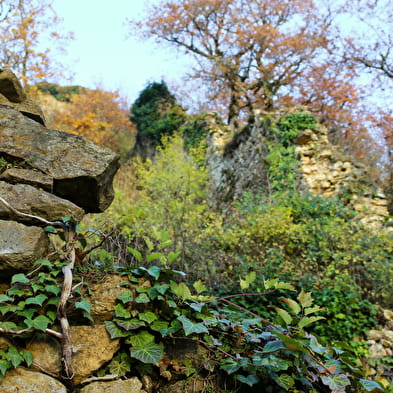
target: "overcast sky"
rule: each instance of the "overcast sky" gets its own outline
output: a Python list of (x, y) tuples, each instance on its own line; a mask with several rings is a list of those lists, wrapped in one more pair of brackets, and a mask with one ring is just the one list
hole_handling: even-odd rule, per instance
[[(127, 30), (125, 23), (126, 18), (141, 15), (147, 0), (55, 0), (53, 5), (59, 17), (64, 19), (63, 25), (66, 30), (74, 32), (75, 38), (67, 49), (68, 55), (63, 59), (73, 73), (70, 83), (92, 88), (99, 87), (108, 90), (118, 89), (132, 103), (149, 81), (159, 81), (163, 78), (167, 81), (177, 80), (187, 70), (184, 64), (174, 51), (162, 50), (151, 41), (139, 41), (134, 38), (126, 38)], [(159, 0), (149, 0), (155, 2)]]

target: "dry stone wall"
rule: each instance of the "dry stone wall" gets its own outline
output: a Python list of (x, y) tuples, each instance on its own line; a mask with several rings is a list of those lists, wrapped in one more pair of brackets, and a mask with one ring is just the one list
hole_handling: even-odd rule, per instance
[[(80, 221), (85, 213), (104, 211), (113, 200), (112, 180), (119, 166), (119, 157), (108, 149), (104, 149), (85, 139), (68, 133), (46, 129), (43, 113), (38, 105), (28, 100), (21, 84), (10, 70), (0, 70), (0, 196), (18, 211), (30, 215), (38, 216), (50, 221), (56, 221), (65, 216), (72, 216), (76, 221)], [(17, 215), (0, 202), (0, 281), (4, 281), (12, 274), (29, 270), (34, 261), (46, 255), (49, 251), (49, 239), (35, 218)]]
[[(44, 116), (38, 105), (28, 100), (22, 87), (13, 73), (8, 70), (0, 70), (0, 198), (25, 216), (16, 214), (0, 200), (0, 294), (7, 290), (11, 275), (16, 273), (29, 271), (36, 260), (47, 257), (52, 248), (47, 234), (42, 228), (42, 224), (33, 216), (38, 216), (49, 221), (57, 221), (66, 216), (70, 216), (77, 221), (81, 220), (85, 213), (104, 211), (110, 204), (114, 196), (112, 186), (113, 178), (119, 166), (119, 157), (114, 153), (78, 136), (46, 128)], [(28, 370), (21, 367), (8, 372), (0, 385), (0, 391), (4, 393), (18, 392), (23, 393), (67, 392), (66, 388), (57, 378), (60, 374), (61, 364), (60, 360), (61, 352), (60, 343), (52, 338), (31, 341), (27, 348), (36, 356), (32, 368)], [(106, 362), (110, 360), (119, 349), (119, 340), (111, 340), (103, 324), (99, 322), (92, 326), (79, 326), (70, 328), (74, 347), (80, 350), (75, 356), (75, 377), (77, 383), (88, 377)], [(89, 388), (87, 384), (84, 390), (97, 392), (124, 391), (119, 387), (113, 388), (104, 384), (97, 386), (97, 384)], [(5, 337), (0, 337), (0, 349), (6, 351), (13, 344)], [(134, 383), (132, 392), (139, 393), (143, 392), (141, 383)], [(104, 300), (96, 293), (94, 298), (98, 304), (105, 303), (108, 308), (108, 298)], [(118, 295), (120, 288), (116, 288), (118, 281), (111, 283), (111, 291)]]

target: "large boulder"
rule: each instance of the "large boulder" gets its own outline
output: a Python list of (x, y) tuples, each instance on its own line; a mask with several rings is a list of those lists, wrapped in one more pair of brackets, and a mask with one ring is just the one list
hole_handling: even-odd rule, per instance
[(81, 207), (87, 212), (100, 212), (106, 209), (112, 201), (114, 196), (112, 184), (113, 177), (119, 166), (119, 156), (108, 149), (102, 148), (85, 138), (64, 132), (53, 130), (49, 130), (40, 124), (30, 119), (14, 108), (0, 104), (0, 153), (9, 159), (17, 161), (27, 169), (35, 169), (53, 178), (53, 194), (69, 200)]
[(38, 227), (27, 226), (16, 222), (0, 220), (0, 277), (5, 278), (19, 271), (26, 271), (30, 269), (35, 261), (47, 254), (49, 246), (49, 240), (44, 230)]
[(20, 367), (18, 368), (7, 372), (4, 378), (0, 384), (0, 391), (4, 393), (67, 393), (67, 390), (65, 386), (55, 379), (44, 374), (32, 371)]

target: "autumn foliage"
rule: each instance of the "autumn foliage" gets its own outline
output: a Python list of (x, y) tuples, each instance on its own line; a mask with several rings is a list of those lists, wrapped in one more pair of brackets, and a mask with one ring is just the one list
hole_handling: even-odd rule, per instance
[(131, 149), (134, 139), (134, 128), (129, 118), (129, 114), (126, 103), (122, 100), (118, 92), (110, 92), (99, 89), (93, 90), (85, 89), (78, 94), (73, 95), (68, 103), (62, 102), (56, 102), (51, 105), (46, 104), (47, 112), (49, 113), (50, 127), (83, 136), (102, 146), (107, 147), (124, 155)]
[(0, 67), (10, 68), (15, 72), (25, 85), (30, 85), (38, 81), (58, 75), (62, 68), (55, 60), (53, 52), (60, 53), (64, 50), (66, 44), (72, 37), (72, 33), (62, 32), (61, 27), (61, 20), (57, 15), (52, 6), (52, 1), (48, 0), (0, 0)]

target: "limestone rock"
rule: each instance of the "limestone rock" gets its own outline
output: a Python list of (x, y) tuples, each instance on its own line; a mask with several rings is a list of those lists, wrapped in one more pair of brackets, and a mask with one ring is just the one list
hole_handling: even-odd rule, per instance
[(137, 377), (133, 377), (133, 378), (125, 380), (119, 380), (107, 382), (94, 382), (86, 386), (80, 390), (80, 393), (125, 393), (123, 392), (132, 393), (143, 393), (142, 384)]
[(111, 340), (104, 325), (96, 325), (92, 326), (71, 326), (71, 340), (73, 347), (77, 348), (77, 353), (73, 356), (74, 381), (77, 385), (80, 381), (89, 376), (107, 362), (111, 360), (114, 355), (120, 348), (120, 341), (117, 339)]
[[(75, 355), (73, 356), (72, 363), (75, 376), (74, 379), (75, 384), (79, 384), (84, 379), (88, 377), (105, 363), (111, 360), (115, 353), (119, 350), (120, 346), (119, 340), (111, 340), (106, 330), (104, 325), (96, 325), (92, 326), (71, 326), (71, 342), (76, 351)], [(30, 343), (27, 348), (33, 353), (35, 366), (56, 375), (60, 375), (61, 369), (61, 347), (57, 341), (51, 338), (40, 340), (36, 340)]]
[(4, 95), (9, 101), (16, 103), (20, 103), (26, 99), (26, 95), (23, 88), (21, 84), (15, 75), (11, 70), (7, 69), (2, 69), (4, 70), (0, 70), (0, 93)]
[(192, 378), (190, 378), (183, 381), (179, 381), (173, 384), (170, 384), (163, 387), (160, 391), (160, 392), (165, 393), (180, 393), (189, 392), (198, 393), (202, 393), (206, 391), (206, 381), (202, 379)]
[(44, 115), (40, 106), (35, 102), (31, 100), (27, 99), (20, 103), (15, 103), (11, 102), (0, 93), (0, 105), (5, 106), (11, 107), (17, 110), (22, 114), (27, 117), (44, 126), (46, 126), (46, 121)]
[(114, 315), (114, 308), (116, 304), (116, 300), (117, 296), (121, 294), (125, 290), (120, 285), (121, 282), (124, 282), (124, 278), (120, 276), (116, 275), (107, 275), (103, 280), (98, 283), (90, 285), (91, 295), (90, 299), (91, 309), (91, 315), (96, 323), (101, 322), (112, 319)]
[[(50, 221), (55, 221), (65, 216), (71, 216), (78, 221), (82, 219), (84, 212), (81, 208), (72, 203), (67, 200), (58, 197), (45, 191), (39, 190), (27, 184), (17, 184), (15, 185), (0, 181), (0, 195), (12, 206), (21, 212), (42, 217)], [(13, 219), (30, 224), (34, 224), (38, 223), (34, 219), (16, 216), (4, 205), (0, 203), (0, 218), (5, 219)]]
[(18, 368), (7, 372), (2, 382), (0, 382), (0, 391), (4, 393), (67, 393), (65, 386), (55, 379), (44, 374), (32, 371), (22, 368)]
[(32, 368), (45, 371), (53, 375), (60, 376), (61, 372), (61, 361), (60, 356), (61, 350), (61, 346), (60, 342), (52, 337), (45, 336), (41, 339), (32, 341), (28, 343), (26, 349), (32, 353), (34, 358)]
[(228, 130), (224, 128), (217, 130), (217, 121), (213, 116), (209, 119), (209, 123), (210, 132), (208, 138), (208, 148), (206, 156), (206, 163), (209, 170), (209, 174), (211, 182), (211, 198), (218, 208), (226, 210), (232, 201), (240, 198), (245, 190), (259, 192), (264, 189), (267, 184), (267, 166), (264, 158), (268, 155), (265, 134), (266, 128), (269, 124), (258, 124), (250, 129), (247, 129), (235, 135)]
[(100, 212), (106, 209), (112, 201), (114, 196), (112, 185), (112, 180), (119, 166), (119, 156), (107, 149), (99, 147), (92, 142), (82, 137), (59, 131), (47, 129), (41, 125), (25, 117), (15, 109), (0, 104), (0, 153), (22, 161), (31, 168), (36, 169), (53, 178), (53, 193), (58, 196), (70, 200), (88, 212)]
[(16, 76), (10, 69), (6, 69), (4, 70), (0, 70), (0, 104), (10, 106), (18, 110), (24, 115), (45, 126), (45, 118), (41, 109), (40, 105), (27, 98), (23, 88)]
[(34, 227), (29, 227), (22, 224), (11, 221), (6, 221), (0, 220), (0, 276), (8, 276), (14, 274), (19, 271), (26, 271), (30, 269), (33, 263), (47, 253), (49, 246), (49, 240), (46, 233), (42, 228)]
[(0, 174), (0, 179), (13, 184), (21, 183), (24, 184), (28, 184), (37, 188), (40, 188), (49, 192), (51, 192), (53, 188), (53, 178), (42, 173), (34, 170), (25, 169), (21, 168), (9, 168)]

